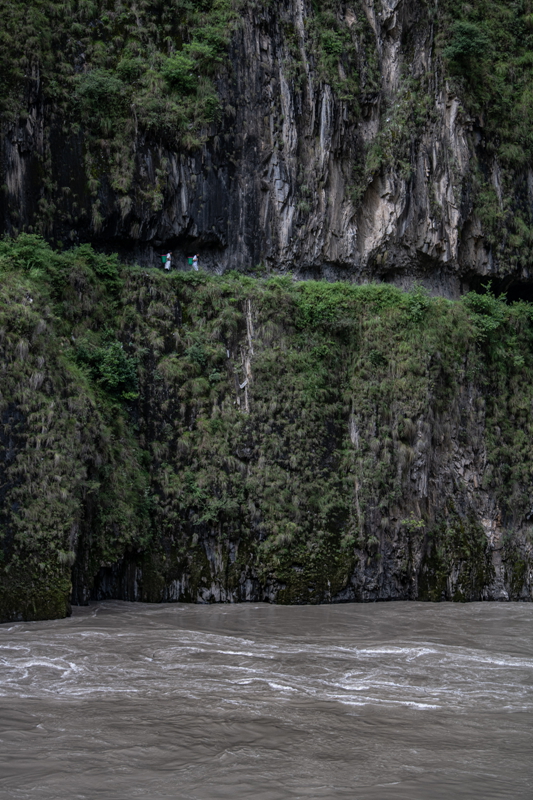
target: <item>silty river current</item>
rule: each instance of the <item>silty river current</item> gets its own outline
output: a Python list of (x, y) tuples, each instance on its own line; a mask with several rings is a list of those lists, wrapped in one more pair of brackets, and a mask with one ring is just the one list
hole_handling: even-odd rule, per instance
[(395, 603), (368, 605), (286, 607), (266, 605), (203, 606), (193, 605), (153, 605), (105, 602), (76, 610), (68, 620), (0, 625), (0, 798), (124, 799), (143, 798), (287, 800), (293, 798), (350, 798), (354, 800), (533, 799), (533, 604), (449, 604)]

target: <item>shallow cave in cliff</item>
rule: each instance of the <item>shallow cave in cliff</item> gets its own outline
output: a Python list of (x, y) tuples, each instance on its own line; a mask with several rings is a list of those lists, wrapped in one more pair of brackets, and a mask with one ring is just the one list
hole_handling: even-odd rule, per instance
[(504, 295), (508, 303), (512, 303), (522, 300), (526, 302), (533, 302), (533, 281), (520, 281), (511, 277), (501, 278), (490, 278), (486, 276), (474, 276), (469, 281), (469, 286), (470, 290), (480, 294), (485, 294), (489, 289), (498, 297)]

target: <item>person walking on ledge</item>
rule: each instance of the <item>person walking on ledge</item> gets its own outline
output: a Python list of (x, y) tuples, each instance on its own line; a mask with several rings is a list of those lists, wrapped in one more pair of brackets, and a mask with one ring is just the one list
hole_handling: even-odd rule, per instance
[(192, 262), (193, 260), (193, 269), (196, 271), (198, 271), (198, 254), (195, 254), (193, 257)]
[(172, 256), (170, 252), (168, 252), (166, 256), (165, 266), (165, 270), (170, 271), (171, 267)]

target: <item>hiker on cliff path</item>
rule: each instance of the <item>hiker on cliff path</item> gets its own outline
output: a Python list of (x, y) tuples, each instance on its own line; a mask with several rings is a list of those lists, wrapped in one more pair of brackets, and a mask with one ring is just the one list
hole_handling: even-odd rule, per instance
[(193, 269), (196, 271), (198, 271), (198, 254), (195, 254), (193, 257)]
[(170, 270), (171, 268), (171, 261), (172, 257), (170, 252), (166, 254), (165, 268), (166, 270)]

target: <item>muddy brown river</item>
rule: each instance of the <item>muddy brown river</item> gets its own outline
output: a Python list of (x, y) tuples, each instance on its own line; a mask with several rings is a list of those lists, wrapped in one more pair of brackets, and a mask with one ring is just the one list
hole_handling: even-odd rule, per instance
[(533, 604), (478, 603), (465, 605), (408, 603), (294, 607), (262, 605), (209, 606), (187, 605), (152, 605), (105, 602), (76, 610), (68, 620), (0, 625), (0, 799), (58, 798), (98, 800), (136, 798), (193, 800), (282, 800), (315, 798), (365, 800), (455, 800), (459, 798), (533, 800)]

